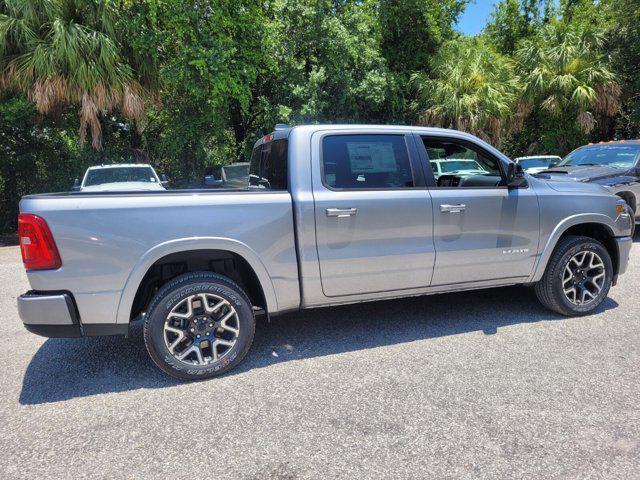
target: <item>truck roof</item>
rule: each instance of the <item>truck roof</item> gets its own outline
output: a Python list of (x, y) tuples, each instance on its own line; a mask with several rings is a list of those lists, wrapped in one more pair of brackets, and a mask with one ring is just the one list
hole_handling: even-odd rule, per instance
[(473, 135), (468, 133), (452, 129), (437, 127), (430, 127), (411, 125), (396, 125), (374, 124), (305, 124), (291, 127), (278, 126), (277, 129), (261, 138), (254, 144), (254, 148), (264, 143), (280, 139), (287, 138), (293, 130), (319, 131), (352, 129), (376, 131), (382, 129), (387, 130), (392, 130), (405, 131), (409, 129), (426, 134), (441, 134), (444, 132), (453, 132), (472, 137)]

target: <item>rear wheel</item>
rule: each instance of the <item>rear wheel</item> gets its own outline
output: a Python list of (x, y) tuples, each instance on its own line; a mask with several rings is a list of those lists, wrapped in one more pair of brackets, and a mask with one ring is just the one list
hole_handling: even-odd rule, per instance
[(193, 272), (175, 278), (161, 288), (150, 303), (144, 325), (144, 336), (147, 349), (154, 363), (161, 369), (172, 376), (185, 380), (211, 378), (232, 369), (244, 358), (252, 343), (255, 329), (255, 321), (251, 304), (247, 296), (237, 284), (225, 277), (208, 272)]
[(595, 310), (606, 297), (611, 286), (613, 275), (613, 269), (611, 259), (607, 250), (601, 243), (588, 237), (578, 236), (567, 236), (560, 240), (550, 259), (543, 277), (535, 286), (536, 295), (543, 305), (552, 310), (567, 316), (576, 316), (589, 314)]

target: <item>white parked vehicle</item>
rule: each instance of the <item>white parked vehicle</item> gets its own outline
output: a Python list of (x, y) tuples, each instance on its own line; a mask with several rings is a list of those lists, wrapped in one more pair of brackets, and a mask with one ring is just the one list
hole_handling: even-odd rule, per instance
[(167, 183), (166, 178), (158, 176), (153, 167), (147, 164), (112, 164), (89, 167), (84, 176), (82, 182), (76, 179), (72, 190), (85, 192), (114, 191), (164, 190)]
[(538, 173), (554, 166), (562, 160), (561, 157), (553, 155), (537, 155), (535, 156), (528, 156), (518, 157), (514, 159), (515, 163), (521, 165), (524, 171), (530, 174)]
[(435, 159), (430, 159), (430, 163), (433, 170), (434, 177), (438, 178), (442, 175), (449, 174), (461, 174), (465, 175), (470, 174), (479, 174), (486, 173), (486, 170), (476, 161), (472, 159), (450, 159), (452, 158), (442, 159), (437, 158)]

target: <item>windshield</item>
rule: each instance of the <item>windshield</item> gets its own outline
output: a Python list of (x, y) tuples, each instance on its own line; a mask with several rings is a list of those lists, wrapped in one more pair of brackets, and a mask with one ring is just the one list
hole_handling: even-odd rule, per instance
[(157, 179), (153, 171), (150, 167), (112, 167), (108, 168), (102, 168), (89, 171), (83, 184), (84, 187), (93, 186), (111, 183), (134, 182), (157, 183)]
[(568, 165), (603, 165), (621, 168), (629, 168), (634, 165), (640, 151), (640, 145), (600, 145), (578, 149), (572, 152), (568, 155), (558, 164), (559, 166)]
[(447, 161), (440, 162), (440, 167), (442, 172), (451, 172), (463, 170), (485, 170), (476, 161), (472, 160), (449, 160)]
[(553, 162), (559, 160), (552, 158), (529, 158), (525, 159), (520, 159), (518, 162), (524, 170), (531, 168), (549, 167)]

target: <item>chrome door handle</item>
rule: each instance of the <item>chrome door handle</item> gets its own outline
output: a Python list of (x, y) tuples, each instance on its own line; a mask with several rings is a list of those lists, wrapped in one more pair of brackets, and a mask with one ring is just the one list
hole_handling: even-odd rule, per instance
[(466, 205), (464, 204), (443, 204), (439, 206), (442, 213), (458, 213), (462, 212), (466, 210)]
[(357, 212), (357, 208), (326, 208), (326, 217), (346, 217), (355, 216)]

